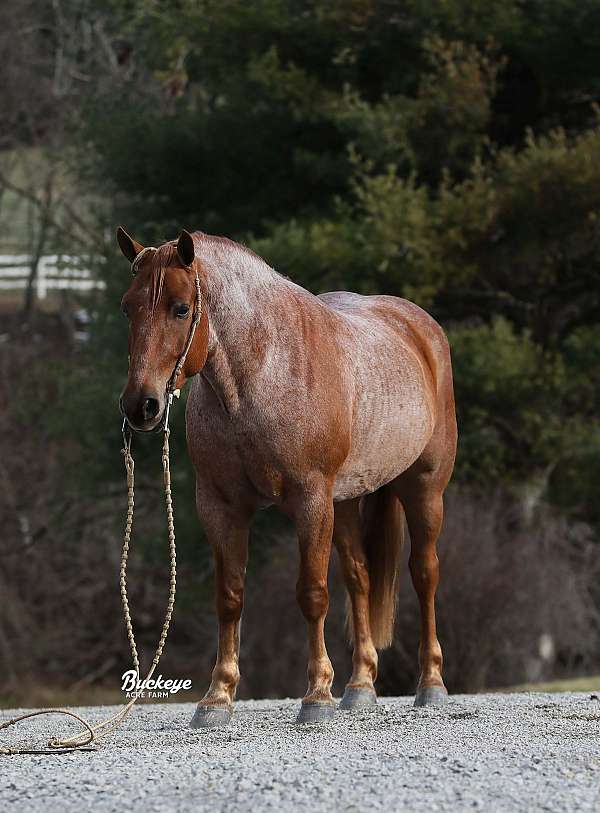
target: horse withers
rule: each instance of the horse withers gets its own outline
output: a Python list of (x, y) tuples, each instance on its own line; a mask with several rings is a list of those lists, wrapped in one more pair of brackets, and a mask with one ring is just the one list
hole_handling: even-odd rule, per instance
[[(434, 598), (438, 582), (437, 541), (443, 517), (443, 494), (453, 470), (457, 437), (450, 353), (442, 328), (418, 306), (400, 298), (337, 292), (315, 296), (274, 271), (253, 252), (225, 238), (186, 232), (157, 248), (145, 248), (119, 228), (118, 241), (135, 274), (121, 304), (130, 322), (128, 380), (121, 398), (121, 409), (134, 430), (150, 431), (160, 426), (165, 410), (167, 385), (186, 344), (197, 307), (202, 312), (176, 386), (192, 378), (186, 413), (187, 445), (196, 473), (197, 512), (214, 556), (218, 621), (218, 650), (210, 687), (198, 705), (191, 724), (194, 728), (228, 723), (239, 678), (239, 638), (250, 523), (257, 510), (275, 504), (295, 521), (301, 556), (296, 596), (308, 627), (308, 687), (298, 718), (299, 723), (329, 719), (336, 708), (331, 692), (333, 672), (323, 637), (328, 603), (327, 575), (332, 541), (338, 552), (349, 597), (349, 621), (354, 645), (353, 669), (340, 705), (347, 710), (376, 703), (377, 650), (391, 644), (396, 610), (397, 579), (405, 516), (410, 535), (409, 568), (420, 605), (420, 672), (415, 705), (441, 704), (448, 698), (442, 677), (442, 654), (436, 633)], [(202, 298), (195, 296), (198, 279)]]

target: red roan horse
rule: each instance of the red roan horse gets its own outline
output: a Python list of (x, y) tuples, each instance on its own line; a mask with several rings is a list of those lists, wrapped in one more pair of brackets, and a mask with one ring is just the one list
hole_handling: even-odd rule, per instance
[(308, 627), (308, 687), (297, 722), (329, 719), (336, 709), (331, 690), (333, 671), (325, 646), (324, 626), (328, 605), (327, 576), (332, 540), (338, 550), (350, 601), (349, 620), (354, 642), (353, 671), (340, 705), (345, 710), (376, 703), (377, 650), (392, 643), (398, 570), (405, 515), (411, 540), (409, 568), (420, 605), (420, 674), (415, 704), (440, 704), (448, 699), (442, 678), (442, 655), (436, 632), (434, 599), (438, 581), (437, 541), (443, 517), (443, 493), (453, 470), (457, 437), (450, 353), (442, 328), (418, 306), (393, 296), (365, 296), (344, 292), (314, 295), (281, 276), (250, 250), (225, 238), (183, 231), (179, 239), (148, 250), (119, 228), (118, 244), (134, 270), (134, 278), (121, 303), (130, 323), (128, 380), (121, 399), (122, 411), (134, 429), (148, 432), (162, 423), (166, 386), (188, 337), (195, 306), (195, 279), (200, 278), (202, 315), (177, 385), (193, 377), (186, 412), (188, 449), (196, 472), (198, 514), (214, 556), (218, 618), (218, 652), (210, 686), (192, 719), (192, 727), (222, 725), (230, 720), (238, 680), (239, 635), (250, 523), (257, 509), (274, 504), (295, 520), (301, 557), (296, 596)]

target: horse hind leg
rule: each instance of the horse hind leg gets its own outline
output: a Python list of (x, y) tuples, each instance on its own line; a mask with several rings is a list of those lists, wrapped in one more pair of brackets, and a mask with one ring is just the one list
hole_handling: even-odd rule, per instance
[(353, 672), (342, 699), (341, 708), (348, 709), (376, 703), (374, 684), (377, 673), (377, 648), (385, 648), (392, 642), (397, 602), (397, 580), (402, 543), (404, 518), (401, 504), (389, 488), (385, 487), (364, 498), (362, 516), (359, 510), (360, 501), (356, 500), (336, 505), (334, 537), (350, 599), (350, 619), (354, 642)]
[(420, 609), (420, 635), (419, 656), (420, 674), (415, 700), (415, 706), (440, 705), (447, 702), (448, 694), (442, 678), (443, 655), (436, 631), (435, 596), (439, 580), (439, 565), (436, 547), (443, 520), (443, 491), (438, 488), (418, 486), (404, 495), (403, 500), (411, 542), (409, 565), (412, 581), (418, 598)]
[(374, 684), (376, 678), (378, 660), (371, 633), (369, 611), (369, 579), (367, 558), (362, 541), (362, 534), (358, 499), (335, 504), (334, 530), (333, 539), (338, 553), (349, 600), (348, 617), (348, 629), (354, 644), (353, 655), (353, 672), (345, 688), (340, 708), (345, 710), (372, 705), (376, 703)]

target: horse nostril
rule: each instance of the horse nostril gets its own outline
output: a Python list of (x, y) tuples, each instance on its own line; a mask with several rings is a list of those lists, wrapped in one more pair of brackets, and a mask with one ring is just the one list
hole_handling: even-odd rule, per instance
[(148, 397), (143, 402), (142, 407), (142, 411), (143, 417), (145, 421), (151, 420), (157, 416), (159, 411), (159, 402), (156, 398)]

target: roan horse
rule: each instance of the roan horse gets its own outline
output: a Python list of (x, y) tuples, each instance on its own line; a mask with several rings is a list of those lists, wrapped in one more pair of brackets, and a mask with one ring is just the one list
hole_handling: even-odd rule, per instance
[(134, 430), (149, 431), (160, 427), (164, 415), (166, 386), (189, 336), (192, 316), (197, 305), (196, 278), (201, 288), (201, 317), (176, 386), (193, 377), (186, 412), (188, 450), (196, 472), (198, 514), (214, 556), (218, 621), (218, 652), (210, 686), (193, 716), (192, 727), (223, 725), (230, 720), (238, 680), (239, 635), (250, 523), (257, 509), (276, 504), (296, 522), (301, 557), (296, 596), (308, 627), (308, 687), (297, 722), (329, 719), (336, 708), (331, 692), (333, 669), (325, 647), (324, 626), (328, 605), (327, 576), (332, 540), (338, 551), (350, 600), (349, 623), (354, 643), (353, 670), (340, 705), (347, 710), (376, 702), (377, 649), (391, 644), (396, 606), (396, 585), (405, 516), (411, 540), (409, 568), (420, 605), (420, 674), (415, 705), (440, 704), (448, 698), (442, 678), (442, 654), (436, 631), (434, 599), (439, 577), (436, 544), (442, 523), (443, 495), (454, 466), (457, 435), (449, 345), (440, 326), (416, 304), (391, 296), (362, 296), (344, 291), (316, 296), (278, 274), (250, 250), (225, 238), (183, 231), (178, 239), (147, 250), (120, 228), (116, 236), (123, 254), (132, 264), (134, 278), (121, 303), (130, 323), (128, 380), (121, 398), (121, 409)]

